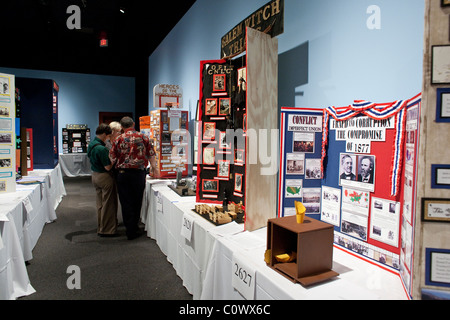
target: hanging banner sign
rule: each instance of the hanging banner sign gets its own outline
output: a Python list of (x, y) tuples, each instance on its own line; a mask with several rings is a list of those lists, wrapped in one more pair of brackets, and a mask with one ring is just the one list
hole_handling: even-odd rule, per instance
[(284, 31), (284, 0), (275, 0), (266, 4), (246, 18), (225, 35), (221, 38), (221, 52), (220, 54), (221, 58), (227, 58), (235, 56), (245, 51), (246, 49), (245, 41), (246, 37), (246, 27), (249, 27), (270, 35), (274, 37), (283, 33)]

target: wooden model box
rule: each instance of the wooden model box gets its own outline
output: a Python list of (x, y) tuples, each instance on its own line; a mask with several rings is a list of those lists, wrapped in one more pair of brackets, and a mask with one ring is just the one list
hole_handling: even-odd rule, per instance
[[(267, 262), (269, 266), (292, 281), (307, 286), (321, 282), (339, 275), (332, 270), (333, 258), (333, 245), (334, 229), (332, 225), (307, 217), (305, 217), (303, 224), (297, 224), (295, 215), (281, 218), (271, 219), (268, 222), (268, 229), (267, 251), (268, 257)], [(281, 263), (277, 261), (276, 256), (283, 254), (290, 254), (293, 252), (296, 258), (291, 262)]]

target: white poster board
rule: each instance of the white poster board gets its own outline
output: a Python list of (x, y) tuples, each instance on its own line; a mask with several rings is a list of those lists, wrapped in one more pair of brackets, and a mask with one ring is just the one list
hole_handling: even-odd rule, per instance
[(15, 75), (4, 74), (0, 73), (0, 155), (0, 193), (16, 192), (16, 151), (15, 116)]
[(153, 92), (153, 107), (156, 109), (166, 109), (168, 105), (175, 109), (183, 109), (183, 102), (182, 97), (183, 93), (181, 87), (177, 85), (163, 84), (159, 84), (154, 87)]

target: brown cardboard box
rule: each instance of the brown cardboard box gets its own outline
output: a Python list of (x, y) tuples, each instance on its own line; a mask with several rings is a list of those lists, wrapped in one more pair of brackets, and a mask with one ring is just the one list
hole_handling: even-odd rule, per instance
[[(332, 225), (307, 217), (306, 216), (303, 224), (297, 224), (295, 215), (281, 218), (271, 219), (268, 222), (268, 238), (267, 243), (268, 261), (268, 265), (294, 282), (307, 286), (324, 281), (340, 275), (332, 270), (333, 258), (333, 245), (334, 229)], [(296, 254), (294, 261), (286, 263), (278, 263), (275, 257), (281, 254), (290, 254), (292, 251)]]

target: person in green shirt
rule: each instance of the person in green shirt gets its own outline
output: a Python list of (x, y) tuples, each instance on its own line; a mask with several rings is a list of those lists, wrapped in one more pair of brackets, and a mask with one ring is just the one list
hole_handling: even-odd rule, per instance
[(96, 200), (98, 221), (97, 232), (100, 237), (111, 237), (118, 236), (117, 231), (118, 219), (117, 221), (118, 200), (116, 183), (113, 175), (111, 171), (113, 166), (109, 158), (109, 151), (104, 142), (110, 137), (112, 130), (107, 124), (100, 124), (96, 130), (96, 138), (89, 144), (87, 152), (91, 164), (92, 176), (92, 182), (96, 192)]

